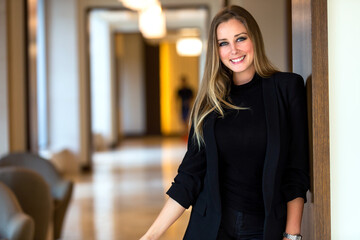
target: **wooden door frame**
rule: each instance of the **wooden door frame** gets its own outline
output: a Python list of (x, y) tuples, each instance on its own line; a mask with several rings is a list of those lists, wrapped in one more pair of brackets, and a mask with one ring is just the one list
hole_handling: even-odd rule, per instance
[(305, 206), (302, 228), (302, 232), (305, 239), (331, 239), (330, 186), (330, 160), (329, 137), (329, 116), (328, 61), (327, 0), (319, 0), (315, 1), (307, 0), (292, 0), (291, 17), (292, 27), (292, 39), (293, 47), (292, 51), (293, 59), (293, 70), (303, 76), (306, 80), (308, 101), (310, 164), (311, 189), (308, 195), (308, 202)]
[(312, 156), (313, 198), (313, 239), (331, 239), (331, 216), (330, 193), (330, 157), (329, 134), (329, 99), (328, 76), (328, 46), (327, 11), (327, 0), (318, 0), (316, 1), (311, 1), (311, 25), (312, 57), (312, 96), (311, 107), (312, 111), (311, 134), (312, 143), (310, 151)]

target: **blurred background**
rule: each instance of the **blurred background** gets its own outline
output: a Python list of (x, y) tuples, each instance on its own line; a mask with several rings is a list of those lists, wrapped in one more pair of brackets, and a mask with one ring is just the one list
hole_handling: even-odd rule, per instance
[[(358, 81), (347, 84), (348, 88), (344, 88), (342, 76), (354, 76), (340, 59), (353, 59), (345, 64), (356, 63), (357, 54), (341, 56), (352, 51), (343, 51), (343, 47), (351, 46), (348, 41), (357, 41), (359, 33), (350, 27), (354, 20), (350, 19), (360, 7), (357, 2), (334, 0), (329, 2), (329, 10), (321, 4), (317, 5), (309, 0), (180, 0), (0, 0), (0, 156), (15, 152), (29, 152), (37, 154), (50, 161), (63, 176), (74, 183), (71, 200), (67, 209), (60, 239), (138, 239), (152, 223), (166, 199), (166, 193), (186, 150), (186, 138), (187, 126), (181, 109), (184, 99), (178, 91), (184, 86), (192, 92), (189, 102), (191, 107), (203, 74), (208, 33), (210, 21), (223, 6), (237, 4), (249, 10), (257, 21), (262, 32), (268, 57), (282, 71), (293, 71), (302, 75), (305, 80), (310, 79), (315, 67), (325, 69), (326, 75), (313, 75), (319, 79), (325, 79), (327, 88), (327, 32), (326, 19), (329, 14), (329, 56), (330, 66), (337, 66), (329, 69), (332, 116), (345, 116), (332, 122), (332, 134), (338, 134), (332, 145), (334, 176), (358, 176), (349, 172), (356, 168), (346, 169), (344, 160), (359, 159), (349, 146), (339, 145), (340, 139), (351, 140), (359, 129), (355, 127), (359, 115), (342, 107), (359, 102), (355, 97)], [(333, 233), (341, 235), (349, 226), (342, 225), (350, 214), (341, 216), (345, 211), (336, 211), (344, 204), (336, 190), (341, 191), (339, 179), (348, 179), (338, 177), (332, 180), (333, 198), (332, 202), (337, 221)], [(183, 217), (164, 235), (163, 240), (182, 239), (189, 215), (187, 210)], [(326, 38), (316, 41), (314, 36), (324, 26)], [(321, 46), (326, 46), (326, 55), (313, 55)], [(319, 10), (325, 17), (320, 21), (310, 13)], [(353, 126), (351, 131), (344, 130), (342, 126)], [(355, 193), (353, 189), (340, 196)], [(354, 162), (347, 162), (346, 166), (354, 166)], [(314, 62), (314, 56), (323, 63)], [(330, 212), (330, 203), (324, 207)], [(313, 113), (322, 109), (312, 108)], [(354, 35), (341, 38), (350, 33)], [(354, 14), (345, 14), (351, 10)]]

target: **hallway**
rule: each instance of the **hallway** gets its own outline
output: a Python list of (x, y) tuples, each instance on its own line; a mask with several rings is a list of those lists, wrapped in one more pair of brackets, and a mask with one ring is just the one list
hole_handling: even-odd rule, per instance
[[(152, 139), (132, 140), (124, 141), (120, 147), (112, 151), (95, 153), (93, 157), (93, 173), (76, 177), (73, 198), (66, 217), (62, 236), (64, 240), (79, 240), (83, 239), (90, 240), (135, 240), (140, 238), (156, 217), (167, 197), (165, 193), (172, 182), (186, 149), (186, 143), (179, 139), (172, 139), (150, 138)], [(185, 211), (184, 215), (163, 235), (162, 240), (177, 240), (182, 238), (191, 211)]]

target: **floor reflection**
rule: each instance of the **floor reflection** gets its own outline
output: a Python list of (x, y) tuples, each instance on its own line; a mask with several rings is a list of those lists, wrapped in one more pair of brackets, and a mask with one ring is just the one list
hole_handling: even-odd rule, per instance
[[(186, 146), (182, 139), (169, 139), (151, 138), (153, 139), (131, 140), (126, 141), (115, 151), (94, 153), (93, 160), (94, 170), (92, 174), (77, 177), (72, 201), (66, 216), (62, 240), (78, 240), (82, 239), (91, 240), (136, 240), (146, 231), (159, 212), (166, 198), (165, 193), (176, 174), (177, 168), (186, 150)], [(189, 217), (189, 210), (165, 233), (161, 240), (181, 240)]]

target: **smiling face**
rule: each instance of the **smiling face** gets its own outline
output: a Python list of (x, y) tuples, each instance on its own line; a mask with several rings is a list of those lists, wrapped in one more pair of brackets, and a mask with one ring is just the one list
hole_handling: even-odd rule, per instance
[(218, 46), (218, 50), (221, 62), (228, 68), (233, 72), (233, 79), (234, 83), (238, 85), (247, 83), (252, 79), (255, 73), (254, 60), (254, 51), (253, 44), (251, 40), (248, 35), (247, 31), (244, 25), (239, 21), (235, 19), (231, 19), (227, 21), (219, 24), (216, 31)]

